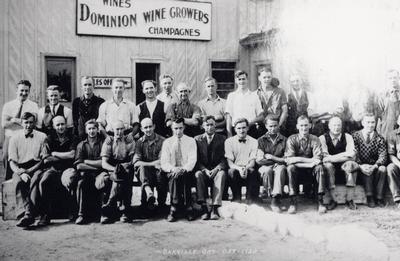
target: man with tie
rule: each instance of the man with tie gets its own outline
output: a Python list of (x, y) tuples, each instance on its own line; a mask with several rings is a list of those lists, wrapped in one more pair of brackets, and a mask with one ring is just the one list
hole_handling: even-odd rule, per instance
[(169, 105), (173, 103), (178, 101), (178, 97), (177, 97), (175, 92), (173, 89), (173, 85), (174, 81), (171, 75), (167, 74), (162, 74), (164, 75), (160, 75), (159, 80), (161, 89), (161, 93), (158, 94), (156, 98), (164, 103), (164, 110), (166, 113), (169, 106)]
[(178, 207), (181, 206), (186, 210), (186, 216), (189, 221), (194, 220), (191, 198), (191, 185), (193, 181), (193, 174), (192, 172), (195, 166), (197, 159), (197, 150), (196, 141), (191, 137), (184, 135), (185, 124), (184, 123), (184, 119), (178, 118), (173, 121), (171, 127), (173, 135), (172, 137), (166, 139), (163, 144), (161, 152), (161, 169), (166, 172), (169, 180), (169, 187), (171, 207), (170, 212), (167, 219), (169, 222), (173, 222), (177, 220)]
[(3, 160), (4, 168), (6, 172), (5, 179), (7, 180), (12, 177), (12, 172), (9, 165), (8, 154), (8, 145), (10, 139), (16, 131), (22, 129), (22, 121), (21, 117), (25, 112), (29, 112), (34, 114), (36, 120), (39, 109), (37, 103), (34, 102), (28, 99), (31, 87), (31, 83), (27, 80), (20, 80), (16, 85), (16, 99), (15, 99), (4, 104), (2, 111), (2, 120), (1, 124), (3, 129), (4, 127), (5, 137), (3, 143)]
[(60, 90), (59, 86), (55, 85), (50, 85), (47, 89), (47, 93), (48, 105), (45, 106), (39, 109), (37, 125), (37, 128), (46, 134), (49, 135), (53, 128), (52, 119), (56, 116), (63, 116), (66, 120), (66, 127), (70, 133), (72, 132), (73, 126), (73, 118), (71, 109), (59, 103), (60, 97)]
[[(219, 219), (218, 209), (222, 204), (222, 197), (226, 179), (226, 172), (227, 166), (224, 149), (225, 136), (216, 133), (216, 121), (213, 115), (208, 115), (203, 120), (203, 127), (206, 133), (195, 137), (197, 145), (197, 156), (198, 160), (196, 166), (197, 171), (195, 172), (198, 202), (202, 207), (202, 219), (207, 220), (209, 219), (214, 220)], [(211, 201), (211, 214), (208, 210), (206, 199), (208, 194), (208, 185), (211, 185), (212, 189)]]
[(379, 207), (385, 207), (384, 196), (384, 188), (387, 172), (385, 165), (387, 164), (387, 150), (386, 143), (383, 137), (375, 131), (376, 121), (374, 114), (366, 113), (362, 120), (363, 129), (353, 133), (353, 137), (357, 156), (356, 161), (359, 165), (367, 199), (368, 206), (372, 208), (378, 204)]
[(10, 166), (13, 172), (13, 181), (16, 187), (16, 194), (17, 204), (20, 204), (19, 200), (20, 198), (24, 207), (24, 215), (16, 225), (20, 227), (27, 227), (34, 223), (35, 219), (34, 218), (34, 204), (30, 198), (37, 199), (37, 195), (39, 191), (37, 187), (32, 187), (31, 180), (32, 176), (37, 175), (42, 172), (43, 161), (48, 155), (46, 148), (46, 135), (33, 129), (35, 126), (35, 115), (29, 112), (24, 112), (20, 117), (23, 129), (15, 131), (14, 135), (11, 137), (9, 145), (9, 156)]
[(297, 207), (298, 181), (300, 177), (308, 181), (312, 180), (317, 187), (316, 188), (318, 195), (318, 212), (321, 214), (326, 213), (327, 210), (323, 203), (323, 196), (325, 192), (325, 172), (322, 163), (322, 152), (321, 143), (318, 138), (310, 133), (311, 125), (308, 116), (300, 116), (297, 121), (297, 128), (300, 133), (292, 135), (288, 138), (285, 153), (289, 183), (289, 187), (290, 205), (288, 211), (289, 214), (295, 214), (297, 211)]
[(251, 203), (259, 199), (259, 184), (255, 166), (255, 162), (257, 154), (257, 149), (258, 145), (257, 140), (246, 134), (248, 133), (249, 127), (249, 121), (245, 118), (238, 118), (234, 124), (236, 135), (225, 140), (225, 156), (227, 160), (229, 168), (228, 173), (228, 183), (231, 188), (233, 196), (232, 201), (241, 201), (242, 196), (241, 192), (241, 188), (244, 183), (246, 186), (246, 202)]
[(328, 211), (334, 209), (337, 205), (334, 192), (336, 181), (337, 180), (342, 183), (344, 181), (346, 188), (346, 205), (351, 210), (355, 210), (357, 207), (353, 200), (357, 178), (358, 164), (354, 161), (356, 154), (353, 137), (351, 135), (343, 132), (342, 121), (339, 117), (335, 116), (330, 119), (328, 126), (329, 126), (329, 132), (319, 137), (322, 146), (323, 158), (323, 165), (326, 171), (328, 180), (328, 188), (332, 199), (330, 203), (327, 207)]

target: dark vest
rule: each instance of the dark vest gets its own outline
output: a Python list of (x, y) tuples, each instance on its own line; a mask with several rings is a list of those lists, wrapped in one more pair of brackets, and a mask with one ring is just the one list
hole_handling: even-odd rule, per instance
[(156, 133), (164, 137), (166, 136), (166, 130), (165, 121), (166, 115), (164, 111), (164, 103), (158, 100), (157, 99), (157, 103), (153, 113), (152, 117), (151, 116), (145, 101), (139, 104), (140, 112), (139, 117), (139, 121), (141, 121), (145, 118), (152, 118), (152, 119), (155, 126), (155, 133)]
[(307, 115), (307, 111), (309, 104), (309, 102), (307, 94), (305, 91), (303, 91), (300, 97), (299, 101), (297, 101), (294, 95), (294, 93), (290, 92), (288, 95), (288, 108), (290, 112), (289, 115), (295, 114), (295, 117), (297, 121), (297, 117), (301, 115)]
[(63, 116), (65, 119), (64, 110), (64, 106), (61, 104), (60, 104), (54, 116), (53, 116), (51, 112), (50, 105), (46, 105), (45, 107), (43, 120), (42, 125), (42, 130), (48, 135), (53, 128), (53, 126), (52, 119), (56, 116)]
[(324, 135), (326, 142), (329, 154), (332, 155), (334, 155), (340, 153), (345, 152), (347, 144), (346, 142), (345, 133), (342, 133), (341, 137), (336, 146), (334, 146), (333, 142), (329, 133), (325, 133)]

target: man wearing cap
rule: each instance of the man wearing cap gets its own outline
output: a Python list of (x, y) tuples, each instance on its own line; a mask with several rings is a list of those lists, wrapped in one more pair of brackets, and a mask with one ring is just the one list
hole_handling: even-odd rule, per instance
[(10, 169), (8, 157), (8, 146), (10, 138), (19, 130), (23, 129), (21, 116), (26, 112), (33, 113), (36, 119), (39, 109), (37, 104), (29, 99), (29, 95), (31, 87), (31, 83), (27, 80), (20, 80), (16, 85), (16, 97), (15, 99), (4, 104), (2, 111), (2, 120), (1, 125), (4, 130), (5, 137), (3, 143), (2, 152), (3, 150), (3, 159), (4, 169), (6, 173), (5, 177), (6, 181), (12, 177), (12, 170)]
[(191, 198), (191, 185), (193, 182), (194, 177), (192, 172), (195, 166), (197, 159), (197, 150), (196, 141), (192, 138), (184, 134), (185, 124), (183, 118), (178, 118), (172, 122), (171, 128), (172, 130), (173, 136), (164, 141), (161, 152), (161, 169), (166, 172), (169, 180), (169, 188), (171, 207), (167, 220), (170, 222), (176, 221), (177, 217), (178, 207), (182, 205), (186, 212), (186, 216), (189, 221), (194, 220)]
[(141, 129), (144, 134), (137, 142), (135, 149), (135, 154), (133, 159), (133, 163), (137, 174), (142, 185), (142, 196), (141, 200), (142, 206), (146, 207), (150, 210), (154, 208), (154, 204), (156, 199), (153, 191), (156, 186), (157, 190), (157, 200), (159, 209), (165, 208), (165, 203), (168, 190), (168, 182), (166, 174), (161, 171), (160, 156), (162, 145), (164, 141), (163, 137), (155, 133), (155, 126), (150, 118), (144, 118), (141, 122)]
[(102, 211), (101, 224), (107, 224), (113, 222), (113, 219), (117, 213), (117, 201), (121, 202), (120, 209), (122, 213), (120, 220), (122, 222), (130, 222), (130, 216), (133, 179), (132, 162), (135, 149), (135, 142), (131, 134), (125, 135), (125, 123), (119, 119), (113, 123), (113, 130), (114, 136), (108, 136), (104, 142), (101, 152), (102, 166), (107, 172), (101, 174), (96, 177), (96, 188), (104, 192)]
[(163, 102), (164, 104), (164, 110), (166, 113), (169, 106), (169, 105), (173, 103), (178, 101), (178, 98), (176, 94), (173, 89), (173, 85), (174, 81), (171, 75), (167, 74), (162, 74), (164, 75), (160, 75), (159, 80), (161, 89), (161, 93), (157, 94), (157, 99)]

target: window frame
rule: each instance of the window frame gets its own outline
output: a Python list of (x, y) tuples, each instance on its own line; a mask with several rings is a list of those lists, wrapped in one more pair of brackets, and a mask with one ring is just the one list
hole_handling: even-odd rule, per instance
[[(236, 59), (210, 59), (209, 62), (209, 68), (210, 76), (213, 77), (213, 72), (216, 71), (222, 71), (233, 70), (233, 72), (234, 74), (237, 69), (238, 64), (238, 60)], [(235, 83), (235, 79), (233, 77), (233, 82), (221, 82), (217, 80), (216, 78), (218, 87), (217, 88), (217, 94), (222, 97), (226, 99), (226, 98), (228, 94), (236, 89)], [(223, 69), (219, 68), (213, 69), (213, 64), (214, 62), (221, 63), (235, 63), (235, 64), (234, 68), (227, 68)], [(221, 89), (220, 86), (222, 84), (230, 84), (233, 83), (233, 89)], [(226, 93), (226, 96), (220, 94), (222, 93)]]

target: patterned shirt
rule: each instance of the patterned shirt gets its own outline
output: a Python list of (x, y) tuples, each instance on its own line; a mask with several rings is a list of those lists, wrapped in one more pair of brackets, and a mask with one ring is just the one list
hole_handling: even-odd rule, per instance
[(161, 136), (155, 133), (154, 137), (150, 138), (144, 135), (138, 140), (136, 145), (134, 158), (133, 159), (133, 163), (136, 163), (138, 161), (151, 162), (160, 159), (160, 154), (162, 146), (163, 143), (165, 139)]
[(282, 113), (282, 107), (287, 104), (287, 99), (285, 91), (282, 89), (277, 87), (272, 89), (271, 93), (269, 95), (261, 88), (263, 87), (259, 87), (257, 91), (257, 95), (259, 96), (265, 115), (271, 114), (277, 117), (280, 117)]
[(288, 138), (286, 146), (285, 157), (300, 157), (311, 158), (322, 159), (322, 152), (321, 143), (318, 137), (311, 134), (301, 137), (300, 134), (294, 134)]
[(353, 133), (353, 137), (356, 151), (357, 151), (357, 157), (356, 162), (360, 164), (368, 164), (373, 165), (375, 164), (379, 166), (387, 164), (387, 151), (386, 144), (384, 138), (375, 131), (374, 132), (371, 139), (369, 143), (366, 143), (362, 130)]
[(264, 164), (269, 165), (274, 164), (274, 161), (270, 160), (263, 161), (264, 157), (265, 154), (269, 154), (273, 155), (277, 157), (282, 157), (284, 156), (287, 138), (282, 135), (279, 132), (274, 140), (270, 135), (271, 134), (267, 133), (266, 134), (259, 138), (258, 140), (257, 161), (259, 163), (263, 162)]

